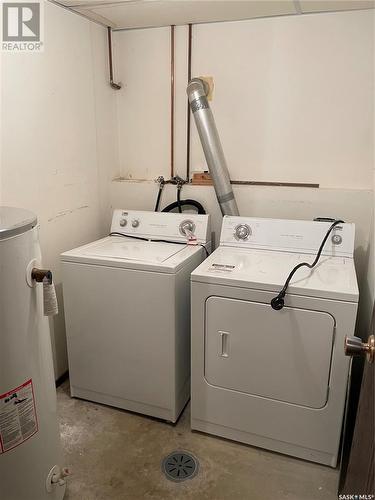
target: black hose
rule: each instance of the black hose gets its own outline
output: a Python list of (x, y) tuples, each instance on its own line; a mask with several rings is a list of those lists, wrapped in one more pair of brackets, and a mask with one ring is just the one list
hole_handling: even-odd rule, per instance
[(290, 282), (296, 271), (302, 267), (307, 267), (311, 269), (315, 267), (319, 260), (323, 249), (326, 242), (330, 234), (336, 225), (345, 223), (343, 220), (335, 220), (331, 225), (323, 239), (320, 246), (318, 251), (314, 260), (312, 264), (305, 262), (301, 263), (295, 266), (289, 274), (282, 289), (276, 297), (271, 300), (271, 307), (275, 310), (281, 310), (284, 306), (284, 298), (288, 287)]
[[(206, 214), (206, 212), (204, 208), (198, 201), (190, 199), (186, 199), (184, 200), (180, 200), (179, 202), (181, 207), (181, 211), (184, 206), (188, 206), (196, 208), (198, 214)], [(178, 208), (178, 202), (176, 201), (165, 207), (162, 211), (163, 212), (171, 212), (177, 208)]]
[(182, 213), (181, 200), (181, 192), (182, 186), (177, 186), (177, 200), (178, 212), (181, 213)]
[(164, 186), (164, 184), (160, 183), (159, 189), (156, 202), (154, 211), (157, 212), (159, 211), (159, 207), (161, 198), (161, 196)]

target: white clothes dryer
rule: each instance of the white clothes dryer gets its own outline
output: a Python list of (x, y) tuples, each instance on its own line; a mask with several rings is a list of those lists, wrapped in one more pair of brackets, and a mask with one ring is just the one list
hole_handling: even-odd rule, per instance
[(300, 268), (292, 279), (285, 298), (285, 307), (278, 311), (270, 306), (271, 299), (279, 292), (292, 268), (300, 262), (312, 262), (330, 224), (326, 222), (261, 219), (228, 216), (223, 218), (220, 245), (192, 274), (192, 428), (249, 444), (336, 467), (344, 411), (349, 370), (349, 360), (344, 354), (344, 336), (354, 334), (358, 299), (358, 289), (353, 257), (355, 224), (340, 224), (334, 228), (324, 247), (320, 261), (314, 269)]

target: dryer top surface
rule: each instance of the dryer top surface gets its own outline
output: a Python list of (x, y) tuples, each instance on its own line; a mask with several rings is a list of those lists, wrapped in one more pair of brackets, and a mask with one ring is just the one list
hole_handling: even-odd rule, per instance
[[(302, 253), (270, 251), (221, 246), (212, 253), (209, 258), (199, 265), (192, 273), (192, 280), (200, 282), (218, 284), (269, 291), (278, 292), (282, 287), (287, 277), (294, 266), (302, 262), (310, 262), (314, 261), (314, 256)], [(312, 270), (306, 267), (300, 268), (295, 274), (291, 281), (287, 293), (313, 297), (317, 297), (354, 302), (358, 302), (358, 288), (353, 259), (346, 257), (322, 256), (316, 267)]]

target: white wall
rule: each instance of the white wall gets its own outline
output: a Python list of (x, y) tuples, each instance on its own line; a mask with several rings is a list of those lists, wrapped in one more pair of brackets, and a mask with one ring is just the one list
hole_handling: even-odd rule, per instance
[(371, 198), (370, 215), (369, 243), (367, 247), (367, 250), (363, 256), (363, 264), (362, 262), (363, 272), (361, 282), (361, 307), (358, 322), (358, 330), (363, 339), (366, 340), (370, 332), (371, 322), (373, 315), (375, 296), (375, 167), (374, 170), (373, 179), (374, 187)]
[[(356, 262), (361, 287), (366, 295), (370, 232), (373, 206), (374, 127), (374, 22), (371, 10), (261, 19), (237, 22), (194, 25), (193, 35), (192, 76), (214, 76), (215, 89), (212, 105), (232, 178), (238, 180), (285, 182), (318, 183), (322, 189), (263, 187), (235, 187), (241, 215), (310, 219), (317, 216), (342, 217), (357, 224)], [(118, 115), (119, 163), (111, 167), (110, 201), (113, 207), (153, 209), (157, 188), (152, 180), (161, 174), (168, 178), (170, 161), (169, 92), (170, 35), (169, 28), (115, 32), (115, 49), (116, 77), (125, 84), (116, 94)], [(176, 27), (176, 143), (175, 172), (185, 177), (187, 49), (187, 27)], [(184, 186), (184, 196), (200, 200), (212, 215), (214, 230), (220, 230), (221, 217), (212, 187)], [(195, 127), (192, 122), (192, 170), (200, 171), (207, 169)], [(175, 198), (175, 188), (166, 187), (163, 205)]]
[(59, 256), (61, 252), (96, 238), (104, 233), (103, 216), (108, 203), (108, 188), (106, 164), (115, 164), (116, 145), (111, 142), (113, 136), (114, 114), (111, 101), (113, 93), (107, 84), (106, 33), (105, 29), (46, 1), (45, 8), (45, 52), (40, 54), (2, 54), (2, 69), (1, 80), (2, 102), (1, 118), (2, 124), (1, 178), (0, 200), (2, 204), (26, 207), (38, 215), (44, 265), (53, 270), (60, 306), (60, 313), (51, 322), (56, 378), (67, 370), (64, 318), (61, 296), (61, 282)]
[[(373, 158), (373, 113), (371, 104), (373, 100), (373, 21), (371, 11), (322, 14), (259, 20), (251, 22), (231, 23), (221, 26), (214, 24), (196, 27), (193, 74), (213, 74), (217, 83), (213, 106), (233, 178), (267, 181), (304, 182), (319, 183), (322, 187), (345, 188), (369, 188), (371, 184), (371, 169)], [(200, 157), (195, 153), (192, 160), (197, 163)]]
[[(192, 76), (209, 75), (214, 77), (215, 89), (212, 105), (232, 178), (242, 180), (320, 183), (321, 187), (369, 189), (371, 184), (373, 116), (373, 19), (371, 10), (261, 19), (237, 22), (194, 25), (193, 39)], [(169, 53), (170, 47), (169, 28), (122, 31), (115, 33), (117, 75), (126, 84), (117, 94), (120, 147), (120, 175), (126, 178), (154, 178), (161, 174), (168, 175), (169, 157)], [(186, 71), (187, 27), (176, 27), (176, 127), (177, 143), (176, 168), (181, 175), (185, 172)], [(192, 131), (192, 170), (204, 170), (206, 165), (194, 125)]]
[[(369, 243), (364, 265), (365, 273), (362, 282), (361, 306), (360, 325), (359, 331), (365, 341), (366, 341), (370, 331), (371, 321), (373, 316), (375, 297), (375, 158), (373, 158), (373, 191), (372, 206), (370, 210), (372, 214), (372, 221), (370, 224), (370, 228)], [(372, 15), (374, 27), (375, 25), (375, 10)], [(375, 118), (375, 104), (373, 101), (373, 115)], [(375, 68), (373, 68), (373, 83), (375, 78)], [(375, 32), (373, 40), (375, 45)], [(375, 53), (373, 59), (375, 64)]]

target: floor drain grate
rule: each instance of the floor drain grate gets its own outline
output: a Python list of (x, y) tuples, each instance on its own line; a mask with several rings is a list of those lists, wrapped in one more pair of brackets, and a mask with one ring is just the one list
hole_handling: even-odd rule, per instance
[(197, 459), (192, 455), (183, 451), (175, 451), (167, 456), (163, 461), (162, 466), (162, 470), (168, 479), (174, 481), (183, 481), (190, 478), (194, 477), (197, 473), (199, 464)]

